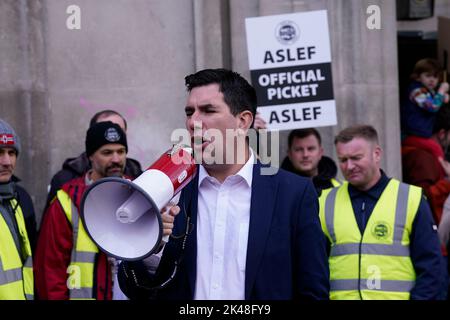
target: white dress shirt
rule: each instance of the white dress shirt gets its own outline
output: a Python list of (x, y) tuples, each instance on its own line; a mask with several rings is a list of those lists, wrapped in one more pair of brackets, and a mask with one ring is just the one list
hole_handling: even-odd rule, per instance
[(207, 171), (200, 165), (199, 172), (197, 226), (197, 260), (196, 283), (194, 298), (198, 300), (212, 299), (217, 300), (243, 300), (245, 296), (245, 276), (248, 236), (249, 232), (250, 206), (254, 156), (250, 148), (250, 158), (237, 174), (227, 177), (223, 183), (208, 175)]

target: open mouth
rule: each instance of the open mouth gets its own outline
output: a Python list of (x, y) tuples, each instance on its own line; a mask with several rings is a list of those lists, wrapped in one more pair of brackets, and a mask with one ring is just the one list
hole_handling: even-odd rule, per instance
[(211, 137), (192, 136), (191, 139), (191, 143), (194, 148), (198, 149), (200, 146), (203, 151), (210, 143), (211, 143), (215, 140)]

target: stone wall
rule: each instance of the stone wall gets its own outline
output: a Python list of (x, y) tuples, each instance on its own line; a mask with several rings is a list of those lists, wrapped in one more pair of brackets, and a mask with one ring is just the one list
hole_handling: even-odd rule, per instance
[[(33, 197), (39, 217), (42, 211), (50, 178), (61, 166), (64, 159), (76, 156), (84, 150), (84, 139), (90, 116), (102, 109), (116, 109), (127, 118), (129, 126), (130, 157), (136, 158), (145, 166), (149, 165), (159, 154), (169, 147), (171, 130), (184, 126), (184, 105), (185, 101), (184, 76), (199, 69), (221, 67), (232, 68), (250, 79), (249, 75), (244, 20), (249, 17), (323, 9), (328, 10), (332, 50), (334, 85), (339, 125), (320, 129), (327, 154), (334, 156), (333, 137), (343, 127), (356, 123), (371, 123), (379, 130), (385, 153), (383, 167), (389, 175), (401, 177), (399, 129), (395, 1), (386, 0), (195, 0), (0, 0), (0, 114), (17, 129), (24, 143), (24, 150), (19, 159), (18, 174)], [(369, 30), (366, 26), (367, 6), (377, 4), (382, 10), (381, 30)], [(77, 5), (81, 10), (81, 30), (68, 30), (66, 23), (71, 14), (65, 12), (69, 5)], [(280, 155), (285, 155), (287, 133), (282, 132)]]

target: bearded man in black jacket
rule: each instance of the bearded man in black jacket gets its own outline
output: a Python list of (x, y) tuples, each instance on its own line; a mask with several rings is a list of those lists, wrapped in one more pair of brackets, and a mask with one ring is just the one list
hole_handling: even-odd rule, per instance
[[(77, 157), (65, 159), (61, 170), (54, 175), (49, 186), (49, 190), (46, 203), (46, 208), (47, 208), (59, 189), (61, 189), (62, 185), (75, 178), (80, 177), (90, 169), (91, 167), (89, 160), (85, 152), (84, 152)], [(127, 129), (127, 123), (124, 117), (119, 113), (113, 110), (103, 110), (96, 113), (90, 120), (90, 127), (99, 122), (110, 121), (119, 125), (125, 133)], [(133, 178), (133, 179), (139, 176), (142, 172), (140, 163), (136, 160), (131, 158), (127, 158), (125, 168), (124, 175)]]

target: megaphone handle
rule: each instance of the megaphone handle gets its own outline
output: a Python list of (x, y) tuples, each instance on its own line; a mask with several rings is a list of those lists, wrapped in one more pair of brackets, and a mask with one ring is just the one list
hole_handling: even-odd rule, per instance
[[(169, 206), (169, 208), (178, 204), (180, 198), (181, 192), (178, 192), (168, 203), (166, 206)], [(165, 244), (169, 241), (169, 235), (165, 235), (167, 236), (163, 236), (161, 241)], [(169, 213), (167, 212), (171, 209), (167, 210), (163, 213)]]

